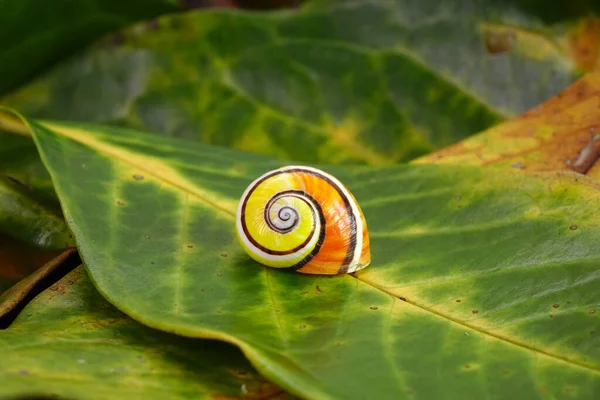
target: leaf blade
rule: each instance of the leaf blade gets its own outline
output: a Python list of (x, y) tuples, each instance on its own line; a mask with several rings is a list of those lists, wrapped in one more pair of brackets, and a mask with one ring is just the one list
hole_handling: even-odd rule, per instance
[[(593, 347), (598, 321), (589, 311), (599, 300), (589, 287), (598, 271), (597, 258), (591, 250), (600, 233), (585, 200), (600, 197), (596, 183), (570, 174), (528, 175), (465, 167), (414, 166), (327, 168), (347, 184), (362, 205), (372, 234), (373, 265), (360, 274), (326, 279), (272, 270), (251, 263), (236, 243), (232, 217), (238, 196), (254, 177), (285, 162), (273, 159), (114, 128), (79, 124), (29, 122), (37, 144), (53, 177), (86, 266), (100, 292), (134, 318), (156, 328), (186, 336), (217, 338), (238, 345), (260, 372), (292, 392), (315, 398), (357, 397), (366, 395), (364, 381), (395, 398), (408, 398), (413, 392), (423, 396), (468, 395), (486, 398), (497, 389), (509, 397), (517, 389), (534, 399), (544, 392), (559, 393), (573, 391), (589, 399), (600, 385), (600, 355)], [(535, 319), (547, 304), (544, 285), (562, 281), (567, 273), (576, 274), (565, 295), (577, 290), (576, 282), (588, 279), (586, 291), (572, 300), (572, 310), (546, 324), (523, 325), (519, 335), (509, 331), (510, 340), (502, 339), (502, 319), (519, 323), (520, 312)], [(432, 274), (441, 277), (453, 271), (471, 270), (470, 280), (455, 287), (428, 285)], [(515, 285), (520, 300), (534, 299), (524, 309), (496, 308), (510, 296), (501, 289)], [(549, 265), (535, 259), (536, 254), (561, 266), (573, 262), (577, 270), (553, 269), (547, 278), (536, 273), (536, 267)], [(464, 303), (479, 313), (452, 311), (445, 302), (458, 291), (462, 291)], [(130, 157), (130, 161), (145, 154), (153, 174), (136, 179), (138, 165), (113, 156)], [(98, 229), (97, 219), (105, 215), (127, 229)], [(478, 240), (495, 249), (491, 257), (468, 244)], [(492, 277), (500, 271), (508, 275), (506, 286), (494, 287)], [(75, 186), (85, 180), (96, 195), (92, 200)], [(102, 191), (101, 183), (109, 180), (119, 188), (118, 192)], [(412, 281), (414, 288), (406, 294), (391, 289)], [(553, 344), (565, 329), (570, 333), (569, 341)], [(446, 366), (429, 375), (432, 361)], [(440, 240), (427, 240), (431, 232), (442, 235)], [(454, 250), (455, 263), (443, 258)], [(444, 351), (449, 340), (457, 351)], [(535, 251), (527, 252), (524, 243), (534, 246)], [(534, 278), (540, 281), (524, 290)], [(520, 268), (509, 268), (511, 259)], [(570, 230), (574, 219), (579, 229)], [(517, 272), (526, 271), (529, 281)], [(437, 350), (427, 354), (428, 345)], [(559, 372), (561, 379), (550, 380)]]
[(0, 361), (0, 375), (7, 381), (0, 389), (3, 396), (48, 395), (94, 399), (116, 396), (140, 398), (190, 398), (236, 398), (244, 395), (262, 397), (278, 396), (282, 399), (290, 397), (278, 387), (262, 379), (233, 347), (224, 344), (185, 339), (153, 330), (138, 324), (111, 306), (97, 293), (81, 267), (69, 273), (54, 286), (42, 293), (28, 305), (9, 329), (0, 331), (0, 342), (3, 347), (4, 355)]

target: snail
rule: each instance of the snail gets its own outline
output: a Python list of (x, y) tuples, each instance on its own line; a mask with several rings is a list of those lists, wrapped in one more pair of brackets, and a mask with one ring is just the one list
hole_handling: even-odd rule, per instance
[(325, 172), (315, 168), (303, 166), (286, 166), (266, 173), (254, 180), (247, 188), (241, 197), (236, 214), (236, 229), (239, 242), (250, 257), (261, 264), (275, 268), (290, 268), (300, 273), (330, 275), (350, 273), (363, 269), (369, 265), (371, 260), (370, 245), (366, 221), (362, 211), (353, 195), (339, 180)]

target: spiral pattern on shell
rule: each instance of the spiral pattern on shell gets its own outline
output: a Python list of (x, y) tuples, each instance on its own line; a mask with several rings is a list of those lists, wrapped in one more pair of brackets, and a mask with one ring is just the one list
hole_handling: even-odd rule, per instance
[(265, 265), (276, 268), (292, 268), (302, 273), (317, 274), (336, 274), (354, 272), (368, 266), (370, 262), (370, 251), (369, 240), (365, 218), (354, 197), (342, 183), (332, 176), (315, 168), (300, 166), (288, 166), (271, 171), (263, 175), (250, 184), (240, 199), (236, 217), (236, 229), (240, 243), (248, 254), (255, 260)]

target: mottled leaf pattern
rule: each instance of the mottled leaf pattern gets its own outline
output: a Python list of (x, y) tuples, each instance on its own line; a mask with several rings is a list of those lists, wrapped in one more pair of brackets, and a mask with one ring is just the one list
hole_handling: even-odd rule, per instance
[(600, 154), (600, 120), (598, 113), (600, 106), (600, 73), (588, 73), (582, 78), (554, 97), (516, 118), (498, 125), (456, 144), (413, 161), (415, 163), (424, 163), (493, 166), (531, 171), (558, 171), (565, 170), (578, 172), (596, 178), (600, 177), (600, 165), (598, 161)]
[(97, 292), (83, 270), (77, 268), (37, 297), (26, 307), (9, 329), (0, 332), (0, 345), (2, 352), (0, 359), (0, 396), (7, 399), (16, 396), (59, 396), (63, 398), (90, 399), (122, 398), (135, 399), (232, 399), (243, 398), (287, 400), (291, 398), (283, 390), (260, 377), (236, 349), (223, 343), (186, 339), (148, 328), (133, 321), (105, 301)]
[[(574, 81), (579, 72), (574, 69), (568, 48), (560, 47), (566, 26), (545, 25), (536, 17), (538, 10), (501, 3), (457, 0), (441, 2), (426, 0), (416, 5), (406, 1), (310, 1), (303, 8), (262, 14), (227, 10), (197, 12), (164, 16), (154, 25), (141, 24), (116, 35), (123, 44), (100, 44), (72, 59), (26, 87), (1, 99), (0, 103), (10, 106), (30, 117), (108, 123), (304, 162), (381, 165), (407, 161), (444, 147), (534, 107)], [(499, 52), (496, 42), (507, 44)]]
[(371, 234), (373, 265), (357, 275), (322, 278), (260, 267), (246, 256), (235, 239), (233, 215), (240, 195), (254, 177), (285, 162), (239, 152), (108, 127), (86, 125), (30, 122), (39, 150), (53, 178), (69, 224), (77, 240), (81, 256), (99, 291), (128, 315), (155, 328), (188, 336), (220, 339), (238, 345), (261, 373), (289, 390), (311, 398), (411, 398), (519, 398), (572, 397), (593, 399), (600, 389), (599, 315), (600, 299), (597, 287), (600, 266), (595, 244), (600, 238), (600, 226), (595, 206), (600, 199), (599, 187), (586, 177), (570, 173), (527, 175), (521, 172), (453, 166), (323, 167), (346, 183), (363, 208)]

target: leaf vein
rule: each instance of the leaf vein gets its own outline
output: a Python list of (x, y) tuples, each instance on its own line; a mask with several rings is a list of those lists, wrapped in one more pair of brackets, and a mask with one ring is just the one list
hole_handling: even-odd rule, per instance
[[(573, 360), (560, 355), (551, 353), (535, 347), (517, 341), (493, 332), (442, 313), (424, 305), (413, 302), (406, 298), (407, 303), (426, 312), (428, 312), (440, 318), (463, 327), (468, 328), (508, 344), (531, 352), (536, 355), (542, 355), (554, 360), (561, 362), (590, 371), (596, 374), (600, 375), (600, 369), (585, 363)], [(384, 292), (396, 297), (395, 293), (390, 293), (384, 288), (375, 284), (361, 280), (359, 276), (350, 275), (355, 279), (360, 281), (376, 290)]]

